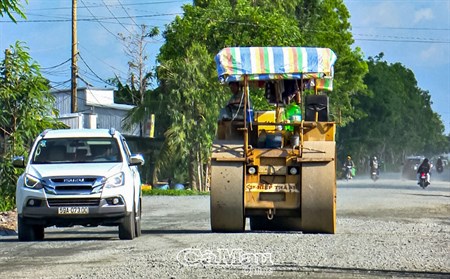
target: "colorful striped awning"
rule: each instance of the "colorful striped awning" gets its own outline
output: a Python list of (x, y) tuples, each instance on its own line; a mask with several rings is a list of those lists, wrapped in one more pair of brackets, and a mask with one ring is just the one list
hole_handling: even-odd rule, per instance
[(251, 80), (295, 79), (306, 78), (310, 78), (327, 79), (322, 82), (317, 82), (326, 86), (324, 89), (331, 89), (333, 73), (333, 66), (337, 58), (333, 51), (327, 48), (303, 47), (229, 47), (221, 50), (215, 57), (219, 79), (223, 83), (242, 80), (246, 76)]

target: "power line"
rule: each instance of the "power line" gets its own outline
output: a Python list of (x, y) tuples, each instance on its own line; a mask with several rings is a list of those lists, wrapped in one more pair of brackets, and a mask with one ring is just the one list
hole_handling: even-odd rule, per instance
[(130, 15), (127, 10), (124, 6), (120, 0), (118, 0), (119, 3), (121, 7), (129, 17), (134, 23), (137, 27), (138, 26), (140, 25), (135, 21), (133, 17), (131, 16)]
[(44, 74), (54, 76), (65, 76), (69, 73), (66, 73), (70, 70), (68, 69), (64, 69), (58, 70), (55, 69), (51, 70), (46, 70), (40, 71)]
[[(93, 74), (89, 71), (85, 69), (80, 69), (79, 73), (81, 73), (83, 74), (79, 74), (78, 78), (79, 77), (82, 76), (88, 78), (93, 81), (97, 82), (101, 82), (102, 84), (106, 83), (105, 81), (100, 79), (95, 75)], [(109, 82), (106, 84), (110, 84)]]
[(108, 6), (104, 1), (105, 0), (102, 0), (102, 2), (107, 9), (117, 22), (131, 34), (132, 34), (132, 32), (128, 30), (128, 28), (122, 24), (119, 20), (114, 14)]
[(71, 60), (71, 58), (69, 58), (63, 62), (61, 62), (61, 63), (54, 66), (46, 67), (41, 67), (41, 71), (43, 69), (47, 70), (48, 69), (53, 69), (63, 65)]
[(93, 85), (91, 84), (82, 77), (80, 75), (76, 76), (82, 81), (89, 87), (93, 87)]
[(383, 41), (404, 42), (415, 42), (422, 43), (420, 42), (429, 43), (450, 43), (450, 41), (432, 39), (432, 38), (409, 37), (398, 36), (386, 35), (366, 34), (356, 34), (352, 33), (353, 36), (371, 37), (373, 38), (369, 38), (363, 39), (364, 38), (359, 38), (359, 40)]
[[(116, 24), (134, 26), (138, 25), (139, 26), (140, 25), (136, 23), (133, 18), (129, 18), (135, 23), (118, 22), (114, 20), (113, 21), (109, 21), (110, 19), (106, 20), (102, 20), (98, 18), (94, 19), (92, 18), (78, 18), (77, 21), (88, 22), (100, 22), (110, 24)], [(22, 21), (22, 23), (44, 23), (65, 22), (71, 22), (71, 19), (68, 18), (64, 16), (65, 17), (59, 17), (63, 19), (52, 19), (32, 20)], [(35, 16), (48, 17), (48, 15), (40, 15), (34, 14)], [(163, 21), (167, 21), (170, 19), (159, 19)], [(161, 25), (148, 25), (151, 26), (163, 26)], [(5, 21), (1, 21), (0, 19), (0, 22), (7, 22)], [(155, 20), (160, 20), (158, 19), (152, 19)], [(126, 17), (122, 17), (120, 18), (125, 18)]]
[[(71, 82), (71, 79), (68, 80), (60, 82), (51, 81), (49, 80), (50, 83), (52, 88), (55, 88), (65, 86), (63, 85), (67, 84)], [(52, 85), (53, 84), (55, 85)]]
[(109, 82), (98, 76), (90, 67), (86, 62), (81, 55), (82, 54), (78, 54), (80, 58), (86, 66), (98, 79), (107, 84), (109, 84)]
[(89, 50), (89, 48), (84, 47), (80, 42), (80, 47), (88, 52), (96, 59), (102, 63), (108, 66), (114, 70), (115, 70), (122, 73), (122, 74), (126, 74), (126, 72), (122, 71), (122, 70), (111, 65), (107, 63), (99, 58)]
[(88, 11), (93, 17), (106, 31), (112, 35), (117, 39), (120, 39), (117, 35), (113, 33), (100, 22), (94, 15), (90, 10), (91, 9), (87, 8), (83, 0), (81, 0), (81, 3), (86, 7)]
[[(30, 20), (32, 19), (26, 20), (17, 20), (17, 23), (36, 23), (57, 22), (67, 22), (72, 20), (68, 18), (66, 19), (62, 19)], [(113, 17), (97, 17), (89, 10), (88, 10), (90, 14), (91, 14), (93, 18), (78, 18), (77, 21), (90, 21), (101, 22), (101, 20), (114, 20), (116, 19)], [(155, 14), (141, 15), (133, 16), (136, 18), (148, 18), (166, 16), (180, 15), (182, 13), (162, 13), (160, 14)], [(118, 16), (120, 17), (115, 17), (118, 19), (130, 19), (130, 17), (128, 16)], [(5, 23), (13, 23), (12, 21), (2, 20), (0, 20), (0, 22)], [(82, 0), (81, 2), (84, 4)]]
[(393, 42), (402, 42), (421, 43), (437, 43), (450, 44), (450, 41), (441, 41), (433, 40), (435, 41), (423, 40), (404, 40), (386, 39), (368, 39), (358, 38), (354, 38), (354, 40), (365, 41), (374, 41)]
[(449, 31), (450, 29), (450, 28), (436, 28), (418, 27), (379, 27), (361, 26), (352, 26), (352, 28), (365, 29), (379, 29), (398, 30), (409, 30), (418, 31), (422, 30), (427, 31)]
[[(155, 1), (138, 3), (122, 4), (108, 4), (109, 6), (116, 7), (120, 5), (121, 6), (130, 6), (149, 5), (167, 4), (174, 3), (179, 3), (186, 2), (186, 0), (172, 0), (168, 1)], [(39, 10), (44, 10), (42, 11), (49, 10), (70, 10), (73, 8), (71, 7), (59, 7), (57, 8), (44, 8), (30, 9), (30, 11)], [(85, 6), (84, 8), (99, 8), (104, 7), (101, 5), (92, 5), (88, 6)], [(83, 8), (83, 7), (79, 7), (82, 8)]]

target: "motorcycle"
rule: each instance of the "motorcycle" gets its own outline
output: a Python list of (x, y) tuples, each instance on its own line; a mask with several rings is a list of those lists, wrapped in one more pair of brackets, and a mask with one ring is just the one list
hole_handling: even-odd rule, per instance
[(443, 165), (437, 165), (436, 169), (438, 173), (442, 173), (443, 171)]
[(378, 173), (377, 169), (372, 169), (371, 172), (371, 179), (375, 182), (379, 177), (378, 178)]
[(430, 184), (427, 181), (427, 173), (425, 172), (420, 172), (419, 177), (419, 183), (418, 181), (419, 186), (423, 188), (424, 189)]
[(345, 177), (347, 181), (351, 179), (352, 179), (353, 175), (352, 177), (352, 166), (349, 165), (349, 166), (344, 167)]

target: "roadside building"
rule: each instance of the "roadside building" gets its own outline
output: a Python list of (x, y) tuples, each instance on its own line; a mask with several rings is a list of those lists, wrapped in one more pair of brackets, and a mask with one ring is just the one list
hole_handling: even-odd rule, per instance
[(88, 129), (103, 128), (107, 129), (114, 128), (121, 133), (128, 136), (140, 136), (139, 125), (135, 124), (131, 129), (123, 129), (123, 121), (127, 114), (135, 106), (123, 104), (118, 104), (114, 102), (114, 89), (108, 89), (88, 88), (84, 87), (77, 89), (77, 102), (78, 110), (74, 113), (71, 112), (71, 89), (51, 91), (55, 98), (55, 108), (59, 110), (59, 120), (68, 126), (73, 129), (78, 128), (86, 128)]

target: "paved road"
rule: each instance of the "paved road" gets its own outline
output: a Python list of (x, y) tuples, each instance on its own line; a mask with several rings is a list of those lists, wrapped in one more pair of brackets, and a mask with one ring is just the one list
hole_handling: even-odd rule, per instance
[(209, 223), (209, 196), (179, 197), (144, 197), (143, 236), (132, 241), (122, 241), (118, 239), (116, 228), (103, 227), (95, 228), (47, 228), (44, 242), (19, 243), (16, 236), (0, 236), (0, 278), (225, 278), (446, 278), (450, 278), (450, 213), (450, 179), (434, 177), (431, 186), (424, 190), (417, 186), (414, 181), (399, 179), (397, 174), (382, 175), (381, 179), (375, 183), (368, 179), (362, 178), (347, 181), (338, 181), (337, 230), (336, 235), (304, 234), (297, 232), (249, 232), (234, 234), (211, 233)]

